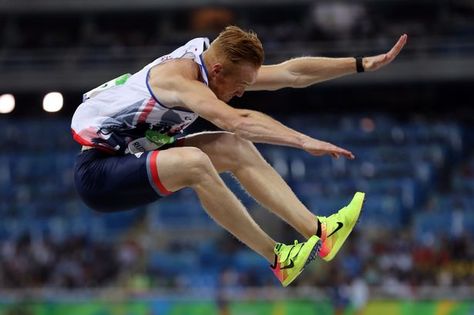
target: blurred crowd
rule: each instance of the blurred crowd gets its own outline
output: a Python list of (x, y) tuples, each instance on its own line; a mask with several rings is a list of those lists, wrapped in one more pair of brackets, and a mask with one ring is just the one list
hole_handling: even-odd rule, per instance
[[(48, 50), (59, 55), (106, 64), (110, 56), (122, 56), (135, 53), (132, 49), (147, 46), (157, 55), (156, 46), (174, 46), (194, 36), (214, 36), (226, 25), (235, 24), (256, 30), (272, 58), (271, 51), (284, 51), (298, 46), (298, 52), (340, 55), (353, 48), (348, 42), (370, 40), (384, 44), (402, 33), (409, 33), (411, 37), (419, 37), (418, 43), (454, 37), (456, 42), (472, 41), (474, 34), (474, 5), (468, 0), (448, 1), (383, 1), (319, 1), (312, 3), (272, 6), (257, 6), (250, 10), (244, 7), (213, 7), (129, 12), (103, 12), (89, 13), (0, 15), (0, 65), (6, 65), (19, 56), (28, 64), (38, 61), (36, 51)], [(156, 248), (156, 243), (167, 243), (148, 233), (146, 216), (143, 221), (127, 223), (143, 226), (107, 240), (85, 233), (64, 233), (60, 239), (45, 233), (27, 233), (19, 235), (2, 235), (0, 242), (0, 289), (49, 288), (80, 289), (111, 287), (125, 288), (138, 294), (156, 288), (182, 289), (223, 288), (234, 291), (247, 287), (278, 286), (270, 270), (263, 271), (267, 263), (224, 231), (201, 247), (177, 240)], [(430, 222), (445, 224), (446, 233), (432, 235), (415, 231), (413, 218), (408, 217), (402, 228), (393, 229), (365, 223), (364, 217), (336, 260), (328, 264), (321, 261), (316, 262), (295, 283), (296, 287), (321, 287), (336, 305), (344, 306), (352, 299), (364, 303), (365, 291), (375, 287), (385, 296), (416, 297), (424, 287), (444, 288), (446, 292), (454, 288), (474, 285), (474, 231), (459, 227), (459, 216), (448, 223), (439, 218)], [(7, 151), (8, 141), (3, 141), (5, 148), (0, 157), (1, 215), (10, 214), (16, 221), (22, 221), (20, 204), (10, 205), (5, 200), (15, 202), (14, 192), (7, 196), (7, 190), (14, 186), (30, 188), (32, 182), (47, 189), (47, 175), (52, 185), (66, 189), (65, 202), (54, 188), (48, 196), (43, 190), (25, 201), (38, 204), (42, 196), (56, 207), (51, 214), (67, 216), (64, 220), (72, 220), (72, 216), (80, 213), (80, 206), (68, 206), (67, 201), (75, 196), (72, 190), (69, 155), (57, 173), (69, 170), (64, 180), (50, 175), (56, 167), (44, 168), (44, 176), (33, 179), (26, 166), (30, 160), (31, 169), (37, 169), (38, 146), (46, 148), (52, 156), (56, 148), (65, 148), (64, 144), (42, 144), (30, 135), (51, 132), (51, 143), (59, 127), (49, 130), (38, 123), (37, 129), (27, 133), (26, 127), (17, 127), (26, 133), (11, 137), (22, 142), (15, 146), (26, 152), (24, 161)], [(465, 197), (474, 201), (474, 157), (470, 157), (447, 166), (427, 188), (425, 194), (434, 196), (444, 193), (450, 194), (450, 204), (434, 197), (424, 201), (421, 209), (411, 209), (415, 213), (434, 215), (459, 209), (465, 214), (472, 214), (472, 204), (463, 204)], [(282, 237), (284, 241), (291, 241), (295, 236), (286, 225), (273, 230), (273, 235)], [(165, 256), (182, 256), (181, 265), (174, 266), (175, 261), (164, 261)], [(10, 160), (16, 160), (18, 170), (4, 166)], [(215, 269), (201, 271), (200, 266), (211, 265), (216, 259)], [(23, 174), (23, 183), (15, 182), (15, 171)], [(56, 162), (47, 156), (41, 165)], [(311, 47), (315, 43), (331, 42), (326, 46)], [(188, 274), (186, 266), (197, 268)], [(76, 152), (70, 145), (64, 151)], [(43, 219), (47, 220), (50, 213), (46, 211)], [(173, 267), (181, 272), (170, 272)]]
[(84, 236), (72, 236), (59, 242), (54, 241), (47, 237), (40, 239), (33, 239), (26, 234), (15, 240), (5, 240), (1, 242), (0, 282), (2, 288), (9, 288), (14, 289), (27, 288), (55, 287), (68, 289), (105, 286), (115, 280), (119, 271), (119, 260), (116, 253), (118, 249), (96, 241), (89, 240)]
[(181, 7), (164, 9), (159, 7), (151, 10), (136, 10), (131, 14), (125, 10), (112, 12), (98, 10), (95, 14), (67, 12), (63, 14), (48, 13), (39, 15), (31, 14), (0, 15), (0, 40), (4, 51), (47, 49), (78, 54), (82, 50), (120, 55), (127, 48), (135, 47), (176, 45), (195, 36), (214, 36), (227, 25), (234, 24), (255, 30), (260, 36), (265, 46), (271, 49), (280, 49), (287, 50), (289, 43), (299, 49), (308, 48), (307, 42), (335, 42), (326, 47), (320, 45), (321, 53), (330, 53), (334, 49), (344, 54), (344, 49), (350, 49), (345, 40), (375, 40), (383, 43), (405, 33), (424, 42), (433, 38), (454, 37), (460, 39), (472, 38), (474, 9), (471, 1), (457, 0), (446, 2), (404, 1), (378, 2), (322, 1), (272, 5), (258, 5), (249, 10), (244, 6), (205, 6), (189, 8)]
[[(49, 288), (83, 289), (111, 287), (126, 288), (138, 294), (153, 289), (169, 289), (214, 290), (222, 287), (234, 291), (248, 287), (279, 286), (265, 261), (212, 222), (200, 206), (192, 190), (186, 189), (146, 208), (114, 214), (97, 214), (83, 205), (73, 192), (71, 168), (77, 148), (55, 133), (68, 127), (68, 120), (53, 120), (44, 126), (40, 121), (1, 121), (3, 127), (13, 139), (24, 139), (22, 150), (13, 155), (7, 152), (0, 153), (0, 190), (1, 196), (0, 209), (3, 219), (0, 225), (0, 289)], [(266, 157), (310, 207), (325, 216), (342, 206), (341, 193), (362, 189), (370, 196), (357, 228), (334, 262), (317, 261), (295, 282), (295, 286), (328, 289), (328, 294), (343, 304), (345, 292), (353, 285), (375, 288), (385, 296), (409, 297), (418, 295), (426, 287), (442, 288), (447, 291), (474, 284), (473, 208), (474, 200), (474, 155), (472, 151), (472, 128), (454, 123), (406, 123), (399, 125), (387, 116), (377, 118), (370, 132), (359, 127), (357, 117), (347, 118), (329, 116), (319, 121), (317, 133), (328, 137), (332, 134), (352, 144), (367, 145), (356, 149), (360, 157), (345, 168), (329, 159), (315, 159), (294, 150), (286, 150), (272, 146), (259, 147)], [(277, 240), (288, 243), (301, 238), (292, 229), (252, 201), (227, 174), (224, 179), (248, 208), (255, 219)], [(51, 141), (41, 151), (35, 138), (26, 135), (38, 133), (39, 128)], [(295, 117), (289, 120), (310, 130), (315, 128), (304, 122), (308, 117)], [(349, 125), (335, 133), (331, 129), (342, 121)], [(370, 174), (363, 173), (368, 163), (372, 163)], [(412, 172), (424, 166), (426, 170), (417, 175)], [(24, 201), (25, 189), (34, 193)], [(400, 133), (406, 134), (407, 144), (400, 140)], [(397, 155), (402, 147), (405, 159)]]
[[(296, 281), (295, 286), (308, 286), (331, 290), (335, 287), (348, 287), (356, 281), (362, 281), (369, 287), (377, 288), (381, 295), (407, 298), (416, 296), (423, 287), (435, 287), (449, 290), (455, 287), (468, 286), (474, 284), (474, 250), (472, 233), (465, 233), (455, 238), (442, 236), (430, 242), (415, 242), (408, 229), (382, 232), (361, 233), (366, 227), (362, 221), (357, 232), (353, 234), (342, 252), (334, 262), (328, 263), (318, 261)], [(163, 289), (202, 289), (202, 283), (193, 283), (183, 278), (183, 274), (168, 273), (158, 268), (151, 268), (146, 262), (150, 251), (141, 245), (139, 240), (130, 239), (126, 241), (109, 244), (92, 240), (85, 236), (72, 236), (59, 242), (47, 238), (33, 239), (26, 234), (16, 240), (4, 240), (0, 242), (0, 288), (9, 289), (42, 288), (85, 289), (109, 287), (123, 287), (139, 293), (158, 288)], [(240, 270), (238, 266), (231, 263), (226, 267), (215, 271), (219, 282), (208, 285), (235, 290), (248, 287), (278, 286), (269, 269), (265, 274), (260, 268)], [(216, 253), (216, 259), (223, 259), (231, 262), (239, 252), (249, 251), (229, 235), (225, 234), (218, 241), (224, 252)], [(175, 246), (167, 255), (179, 255), (181, 249)], [(256, 259), (264, 260), (256, 255)], [(200, 255), (196, 249), (195, 255)]]

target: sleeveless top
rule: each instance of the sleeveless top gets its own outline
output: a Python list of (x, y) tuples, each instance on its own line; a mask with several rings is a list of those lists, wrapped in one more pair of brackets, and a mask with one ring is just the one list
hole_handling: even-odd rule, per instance
[(110, 152), (136, 154), (142, 152), (154, 150), (165, 144), (173, 143), (181, 132), (198, 118), (197, 114), (181, 108), (169, 108), (164, 104), (160, 103), (159, 96), (153, 94), (148, 82), (150, 69), (154, 66), (173, 59), (187, 58), (192, 60), (198, 64), (204, 83), (208, 85), (207, 71), (202, 58), (202, 54), (209, 45), (209, 40), (205, 38), (196, 38), (169, 54), (158, 58), (133, 75), (125, 74), (98, 87), (84, 94), (83, 102), (76, 110), (73, 116), (71, 126), (73, 137), (80, 144), (90, 146)]

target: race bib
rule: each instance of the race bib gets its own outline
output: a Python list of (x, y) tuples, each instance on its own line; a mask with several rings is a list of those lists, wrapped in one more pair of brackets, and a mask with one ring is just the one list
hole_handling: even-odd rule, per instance
[(150, 151), (155, 150), (166, 144), (170, 144), (175, 141), (175, 137), (169, 136), (158, 132), (153, 130), (147, 130), (145, 133), (145, 137), (141, 138), (131, 141), (128, 145), (128, 153), (137, 155), (137, 154)]
[(107, 82), (102, 85), (91, 90), (83, 94), (83, 102), (89, 99), (110, 88), (115, 86), (122, 85), (126, 82), (131, 75), (129, 72)]

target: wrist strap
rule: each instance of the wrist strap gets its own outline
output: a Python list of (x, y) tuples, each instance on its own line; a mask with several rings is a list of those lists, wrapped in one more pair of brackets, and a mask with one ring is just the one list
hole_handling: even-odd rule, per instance
[(363, 57), (361, 56), (357, 56), (356, 58), (355, 56), (356, 62), (356, 69), (358, 73), (364, 72), (365, 71), (362, 61), (363, 61)]

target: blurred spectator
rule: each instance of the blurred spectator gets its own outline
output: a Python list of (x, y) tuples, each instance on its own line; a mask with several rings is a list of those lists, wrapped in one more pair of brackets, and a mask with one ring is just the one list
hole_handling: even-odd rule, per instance
[(319, 1), (315, 3), (312, 13), (313, 21), (315, 25), (322, 33), (326, 38), (337, 39), (345, 39), (353, 37), (355, 33), (359, 33), (357, 37), (360, 37), (361, 33), (366, 33), (370, 19), (369, 19), (363, 2), (347, 2), (343, 1), (331, 2), (325, 2)]
[[(221, 237), (204, 221), (198, 224), (189, 218), (181, 229), (166, 225), (166, 218), (156, 224), (142, 224), (157, 227), (151, 231), (133, 225), (134, 220), (94, 213), (77, 202), (67, 171), (70, 167), (68, 156), (74, 156), (76, 148), (62, 138), (63, 134), (56, 135), (58, 130), (67, 130), (67, 124), (15, 121), (11, 123), (1, 122), (6, 130), (0, 169), (0, 213), (3, 217), (0, 227), (0, 289), (46, 288), (97, 288), (107, 286), (121, 286), (133, 294), (142, 294), (154, 288), (210, 288), (219, 292), (218, 301), (224, 315), (228, 310), (228, 297), (248, 286), (264, 288), (277, 285), (270, 273), (260, 271), (268, 265), (256, 255), (247, 255), (241, 243), (226, 234)], [(333, 204), (324, 205), (324, 196), (347, 193), (360, 186), (367, 189), (375, 202), (368, 202), (360, 224), (341, 253), (331, 264), (319, 263), (310, 266), (305, 275), (294, 286), (330, 288), (335, 307), (339, 312), (351, 304), (355, 309), (364, 304), (362, 278), (369, 288), (377, 288), (377, 294), (406, 298), (416, 296), (426, 288), (440, 288), (447, 294), (460, 287), (474, 284), (473, 262), (474, 254), (472, 221), (474, 154), (462, 153), (446, 163), (446, 178), (454, 183), (439, 193), (435, 180), (418, 186), (417, 197), (420, 201), (406, 211), (408, 222), (395, 229), (377, 220), (395, 221), (397, 212), (380, 213), (386, 199), (395, 201), (402, 193), (397, 187), (405, 184), (395, 172), (388, 172), (385, 183), (378, 178), (360, 180), (349, 164), (341, 170), (342, 174), (334, 179), (331, 172), (323, 172), (340, 166), (333, 164), (306, 165), (306, 173), (292, 179), (306, 183), (294, 186), (296, 192), (306, 196), (307, 201), (317, 197), (317, 210), (333, 208)], [(364, 162), (370, 161), (377, 169), (402, 160), (411, 165), (418, 165), (419, 151), (406, 150), (402, 155), (393, 157), (387, 147), (392, 146), (397, 153), (404, 143), (389, 141), (394, 122), (383, 128), (378, 120), (373, 132), (357, 135), (359, 118), (344, 118), (356, 123), (347, 127), (347, 140), (356, 144)], [(436, 146), (440, 153), (448, 150), (430, 127), (419, 122), (408, 126), (397, 126), (416, 147)], [(256, 209), (251, 212), (262, 224), (271, 226), (269, 230), (278, 239), (295, 239), (294, 230), (279, 221), (268, 220), (264, 209)], [(269, 162), (286, 165), (289, 178), (294, 173), (288, 165), (296, 158), (307, 164), (304, 156), (295, 156), (295, 150), (268, 155)], [(173, 202), (192, 202), (193, 194), (185, 191), (175, 194)], [(157, 216), (146, 216), (149, 221), (164, 214), (161, 204), (149, 211)], [(45, 133), (49, 141), (38, 146), (37, 139), (27, 135)], [(158, 263), (155, 267), (149, 263), (152, 252), (158, 252)], [(438, 152), (433, 160), (423, 155), (422, 164), (436, 164)], [(383, 141), (384, 145), (372, 150), (372, 141)], [(335, 120), (319, 131), (326, 135)], [(155, 238), (154, 231), (173, 236)], [(310, 117), (320, 126), (326, 121)], [(405, 206), (399, 204), (389, 209), (396, 211)], [(354, 170), (362, 165), (353, 160)], [(112, 233), (122, 226), (126, 228), (118, 233)], [(319, 163), (328, 162), (321, 159), (311, 159)], [(387, 130), (389, 138), (384, 138), (383, 130)], [(420, 233), (418, 223), (425, 223)], [(13, 153), (10, 148), (21, 148)], [(68, 154), (51, 154), (64, 151)], [(448, 160), (449, 154), (442, 154)]]
[(334, 311), (333, 315), (342, 315), (346, 310), (349, 304), (350, 294), (350, 288), (345, 277), (340, 271), (334, 270), (334, 273), (332, 273), (332, 280), (328, 288), (328, 295), (330, 299)]
[(90, 243), (85, 237), (72, 236), (59, 243), (54, 243), (49, 239), (32, 240), (29, 235), (25, 234), (16, 240), (5, 240), (1, 242), (0, 288), (39, 288), (44, 287), (73, 288), (96, 287), (103, 286), (116, 279), (117, 275), (117, 263), (115, 258), (114, 249), (110, 249), (102, 244), (95, 242)]
[(220, 7), (205, 7), (196, 9), (191, 13), (190, 23), (192, 32), (200, 35), (198, 36), (204, 36), (205, 34), (215, 36), (223, 29), (227, 26), (235, 24), (235, 18), (233, 12), (229, 9), (224, 8)]
[(356, 315), (362, 315), (367, 304), (369, 300), (369, 290), (368, 286), (366, 282), (361, 276), (354, 278), (350, 285), (349, 293), (350, 304)]

